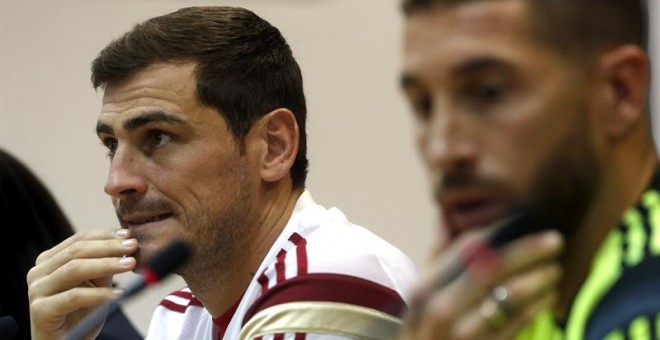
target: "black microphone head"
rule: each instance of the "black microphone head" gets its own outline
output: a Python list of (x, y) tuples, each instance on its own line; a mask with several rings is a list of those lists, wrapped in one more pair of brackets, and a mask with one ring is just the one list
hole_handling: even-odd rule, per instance
[(151, 284), (157, 282), (164, 277), (172, 273), (186, 262), (192, 255), (191, 247), (182, 241), (175, 241), (153, 257), (150, 261), (146, 263), (140, 271), (144, 276), (146, 284)]
[(14, 338), (17, 334), (19, 329), (15, 319), (12, 316), (9, 315), (0, 317), (0, 340), (8, 340)]
[(498, 248), (509, 242), (534, 232), (549, 229), (555, 227), (557, 222), (556, 218), (545, 209), (538, 205), (528, 204), (524, 205), (520, 204), (510, 218), (506, 219), (489, 238), (488, 243), (492, 248)]

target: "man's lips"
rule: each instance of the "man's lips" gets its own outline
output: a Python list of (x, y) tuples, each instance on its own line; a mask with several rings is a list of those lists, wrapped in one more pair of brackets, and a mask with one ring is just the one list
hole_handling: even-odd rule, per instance
[(158, 222), (168, 219), (174, 216), (174, 214), (170, 212), (154, 214), (133, 214), (124, 216), (120, 218), (122, 226), (127, 227), (125, 228), (131, 227), (135, 227)]
[(479, 197), (464, 198), (445, 202), (440, 201), (445, 222), (451, 233), (455, 235), (474, 228), (479, 228), (486, 227), (496, 222), (506, 215), (510, 207), (508, 201), (500, 198), (483, 196)]

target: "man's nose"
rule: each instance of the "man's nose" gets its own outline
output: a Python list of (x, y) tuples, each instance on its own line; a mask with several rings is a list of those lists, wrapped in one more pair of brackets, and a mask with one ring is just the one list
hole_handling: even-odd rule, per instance
[(428, 122), (420, 140), (420, 147), (428, 166), (435, 170), (445, 173), (457, 168), (463, 168), (471, 166), (476, 163), (478, 155), (478, 137), (475, 133), (475, 125), (472, 119), (459, 112), (453, 112), (446, 108), (444, 109), (436, 109)]
[(114, 198), (125, 199), (134, 196), (145, 195), (148, 185), (143, 175), (143, 168), (140, 160), (140, 156), (128, 148), (118, 147), (112, 159), (107, 180), (104, 189), (107, 194)]

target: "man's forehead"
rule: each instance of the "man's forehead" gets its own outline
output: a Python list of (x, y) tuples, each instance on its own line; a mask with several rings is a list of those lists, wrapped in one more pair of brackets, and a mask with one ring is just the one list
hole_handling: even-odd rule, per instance
[(520, 35), (528, 35), (531, 26), (528, 8), (529, 4), (525, 1), (517, 0), (500, 0), (496, 1), (478, 1), (452, 6), (436, 6), (424, 11), (419, 11), (407, 18), (405, 26), (404, 37), (406, 48), (417, 41), (422, 40), (427, 41), (447, 39), (458, 36), (466, 36), (487, 34), (491, 35), (516, 33)]
[(169, 63), (158, 63), (121, 79), (108, 83), (104, 89), (101, 112), (99, 120), (107, 123), (126, 120), (151, 112), (166, 112), (173, 114), (187, 112), (197, 102), (193, 72), (195, 64)]
[(176, 106), (177, 100), (176, 93), (169, 91), (164, 91), (161, 89), (147, 88), (145, 87), (141, 88), (137, 87), (133, 90), (114, 93), (110, 92), (106, 92), (103, 97), (102, 106), (102, 114), (120, 114), (129, 112), (134, 113), (144, 111), (162, 110), (168, 107)]
[(499, 1), (479, 1), (453, 6), (437, 6), (425, 11), (416, 12), (407, 19), (404, 35), (404, 70), (414, 70), (424, 62), (443, 60), (449, 62), (453, 59), (463, 59), (471, 55), (478, 56), (489, 50), (493, 53), (528, 40), (531, 36), (528, 21), (526, 2), (517, 0), (503, 0)]
[(173, 96), (187, 97), (194, 93), (195, 85), (195, 77), (194, 75), (195, 63), (189, 62), (164, 62), (154, 64), (119, 79), (110, 81), (106, 84), (103, 95), (103, 104), (113, 104), (122, 102), (126, 102), (143, 98), (170, 98)]

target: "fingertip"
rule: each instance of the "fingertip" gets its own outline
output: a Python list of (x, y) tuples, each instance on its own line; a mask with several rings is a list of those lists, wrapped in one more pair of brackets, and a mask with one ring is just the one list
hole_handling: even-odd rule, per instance
[(119, 265), (123, 268), (127, 268), (132, 269), (134, 266), (135, 268), (136, 261), (134, 257), (131, 257), (125, 256), (120, 258), (119, 257), (118, 263), (119, 261)]
[(542, 238), (541, 240), (542, 244), (550, 248), (559, 250), (560, 252), (563, 248), (564, 244), (564, 240), (563, 236), (559, 231), (555, 230), (547, 230), (542, 234)]
[(132, 248), (137, 245), (137, 239), (133, 238), (128, 238), (130, 239), (125, 239), (121, 241), (121, 246), (125, 248)]
[(124, 288), (116, 287), (112, 289), (112, 295), (113, 299), (117, 299), (121, 298), (124, 294), (125, 293), (125, 289)]
[(123, 229), (119, 229), (115, 230), (114, 234), (116, 238), (128, 238), (130, 235), (130, 230), (121, 228)]

